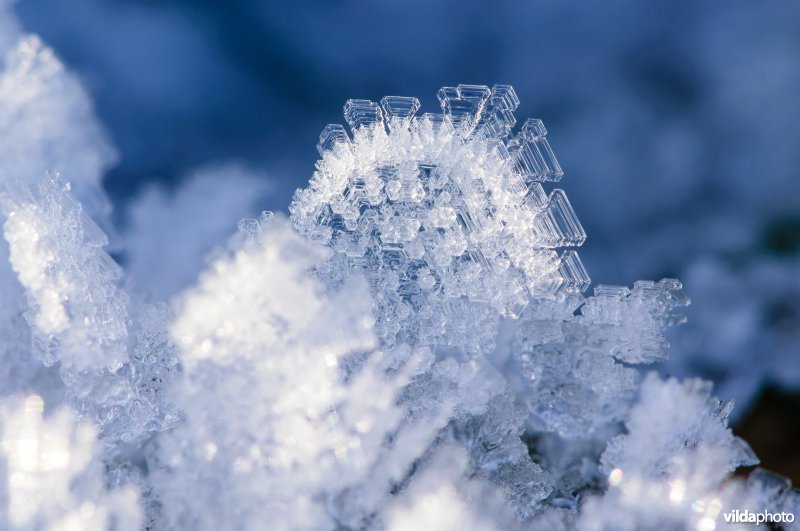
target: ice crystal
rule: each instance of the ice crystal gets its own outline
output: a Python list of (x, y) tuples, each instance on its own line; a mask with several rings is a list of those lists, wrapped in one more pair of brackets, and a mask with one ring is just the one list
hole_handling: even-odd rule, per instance
[[(651, 372), (641, 385), (639, 402), (631, 408), (626, 423), (629, 434), (619, 436), (611, 441), (602, 459), (605, 471), (617, 467), (649, 477), (659, 477), (666, 473), (675, 458), (702, 445), (723, 449), (728, 452), (725, 469), (733, 471), (737, 466), (756, 464), (757, 460), (745, 442), (733, 435), (727, 425), (727, 419), (733, 405), (711, 397), (711, 384), (700, 380), (690, 380), (680, 383), (674, 379), (662, 381)], [(662, 404), (671, 404), (670, 410), (666, 411)]]
[[(16, 26), (16, 20), (5, 13), (8, 2), (1, 2), (0, 11), (0, 52), (3, 56), (0, 74), (0, 191), (12, 182), (30, 184), (39, 183), (47, 171), (72, 171), (73, 190), (82, 201), (85, 209), (109, 233), (109, 226), (106, 222), (109, 205), (100, 187), (101, 175), (113, 159), (113, 150), (108, 143), (92, 110), (89, 98), (74, 77), (36, 36), (23, 36)], [(0, 348), (3, 369), (2, 394), (27, 393), (35, 391), (49, 401), (58, 400), (61, 392), (58, 376), (54, 370), (44, 368), (36, 361), (41, 358), (30, 349), (31, 333), (21, 314), (28, 309), (25, 294), (9, 264), (9, 247), (4, 239), (0, 244), (0, 287), (3, 303), (0, 309), (0, 334), (4, 339)]]
[[(269, 183), (260, 173), (239, 164), (231, 164), (205, 166), (191, 173), (181, 187), (173, 191), (157, 186), (147, 187), (128, 209), (129, 223), (124, 235), (126, 271), (137, 292), (157, 300), (166, 300), (190, 285), (205, 266), (207, 256), (215, 247), (223, 244), (235, 228), (235, 219), (260, 211), (257, 207), (264, 197)], [(193, 223), (183, 223), (190, 217)], [(201, 208), (204, 215), (196, 215)], [(205, 208), (212, 203), (214, 208)], [(161, 264), (171, 264), (167, 268)]]
[(673, 379), (662, 381), (653, 372), (642, 382), (639, 401), (630, 411), (626, 424), (628, 433), (612, 439), (601, 459), (604, 472), (608, 474), (609, 491), (601, 498), (591, 498), (581, 520), (581, 529), (728, 529), (722, 514), (733, 509), (754, 509), (757, 505), (741, 483), (721, 484), (727, 474), (738, 466), (756, 464), (757, 460), (745, 442), (733, 435), (727, 425), (727, 417), (733, 405), (711, 398), (711, 384), (698, 380), (690, 380), (680, 383)]
[(76, 79), (55, 56), (54, 52), (43, 44), (37, 36), (22, 37), (7, 53), (0, 79), (0, 183), (20, 181), (30, 184), (38, 183), (46, 172), (69, 174), (76, 195), (115, 243), (116, 237), (106, 219), (110, 211), (110, 205), (100, 185), (103, 172), (115, 161), (116, 155), (93, 113), (91, 101)]
[(20, 183), (10, 186), (2, 196), (2, 205), (6, 218), (4, 233), (10, 252), (9, 261), (27, 295), (29, 307), (24, 316), (30, 326), (33, 352), (46, 366), (58, 363), (67, 401), (84, 415), (96, 421), (109, 451), (115, 452), (117, 441), (129, 443), (145, 437), (149, 432), (166, 428), (177, 419), (174, 409), (163, 401), (160, 390), (164, 378), (170, 378), (175, 362), (165, 341), (155, 340), (168, 315), (164, 310), (142, 308), (135, 339), (135, 354), (131, 358), (129, 329), (132, 325), (129, 296), (118, 285), (122, 270), (102, 248), (108, 241), (105, 235), (84, 212), (70, 192), (70, 186), (57, 178), (47, 178), (38, 185), (28, 186)]
[(663, 335), (665, 326), (680, 322), (684, 318), (674, 310), (689, 303), (675, 279), (665, 279), (658, 282), (637, 281), (632, 289), (622, 286), (597, 285), (593, 296), (585, 299), (577, 295), (558, 301), (534, 301), (512, 327), (511, 350), (515, 362), (507, 376), (510, 380), (521, 379), (520, 385), (525, 387), (522, 400), (530, 409), (529, 427), (537, 431), (554, 432), (570, 437), (599, 433), (620, 420), (628, 409), (631, 396), (636, 387), (637, 372), (627, 364), (651, 362), (665, 358), (667, 343)]
[(330, 268), (356, 268), (365, 272), (374, 289), (378, 312), (377, 331), (384, 340), (431, 345), (449, 345), (474, 350), (490, 341), (493, 314), (519, 315), (531, 297), (552, 296), (560, 292), (581, 291), (588, 285), (589, 279), (575, 251), (556, 252), (559, 247), (581, 245), (586, 236), (562, 189), (547, 194), (540, 183), (559, 180), (563, 173), (551, 149), (542, 121), (530, 119), (512, 136), (518, 100), (511, 86), (499, 85), (492, 87), (463, 85), (441, 88), (438, 97), (444, 113), (415, 115), (420, 106), (416, 98), (386, 96), (379, 104), (365, 100), (349, 100), (343, 109), (353, 137), (340, 125), (327, 125), (317, 146), (322, 157), (307, 189), (298, 191), (290, 208), (294, 223), (303, 235), (331, 246), (339, 263)]
[[(175, 400), (186, 416), (186, 423), (161, 440), (151, 463), (167, 526), (185, 528), (221, 528), (234, 521), (243, 528), (256, 528), (268, 521), (273, 529), (334, 529), (336, 522), (357, 527), (378, 510), (394, 484), (401, 481), (414, 460), (423, 453), (443, 422), (432, 419), (404, 424), (402, 410), (394, 404), (394, 397), (427, 358), (412, 352), (398, 372), (386, 376), (386, 362), (397, 358), (372, 351), (377, 345), (371, 329), (369, 297), (364, 285), (351, 281), (335, 293), (325, 294), (321, 285), (306, 274), (325, 255), (322, 248), (302, 240), (281, 221), (269, 222), (263, 241), (245, 243), (230, 256), (218, 258), (193, 289), (183, 296), (172, 331), (186, 375), (175, 391)], [(362, 352), (372, 352), (367, 361), (345, 379), (343, 372), (347, 358)], [(219, 481), (232, 471), (235, 482)], [(190, 490), (182, 488), (188, 480), (196, 487)], [(263, 431), (255, 426), (272, 426)]]
[(392, 531), (412, 531), (422, 528), (442, 530), (490, 530), (513, 529), (517, 527), (517, 523), (506, 507), (503, 499), (486, 483), (467, 477), (470, 463), (462, 448), (455, 446), (442, 446), (422, 468), (415, 483), (395, 501), (389, 512), (387, 530)]
[(48, 366), (60, 360), (64, 368), (98, 368), (119, 369), (126, 358), (127, 316), (128, 297), (115, 285), (122, 271), (102, 248), (107, 242), (106, 236), (83, 211), (69, 192), (69, 186), (54, 178), (32, 187), (19, 186), (3, 195), (2, 205), (8, 220), (4, 223), (4, 234), (10, 249), (9, 261), (28, 294), (31, 307), (26, 316), (34, 332), (34, 339), (43, 361)]
[(795, 518), (800, 512), (800, 489), (791, 487), (791, 479), (758, 467), (747, 479), (747, 486), (749, 494), (754, 501), (758, 510), (765, 510), (771, 513), (780, 513), (784, 512), (795, 516), (794, 526), (784, 525), (789, 529), (796, 529), (800, 524)]

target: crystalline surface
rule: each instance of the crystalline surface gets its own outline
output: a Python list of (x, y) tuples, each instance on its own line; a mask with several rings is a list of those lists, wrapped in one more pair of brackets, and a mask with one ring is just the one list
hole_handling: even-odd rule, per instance
[(467, 448), (476, 470), (476, 476), (488, 479), (500, 488), (500, 492), (508, 507), (512, 508), (520, 521), (526, 520), (537, 513), (543, 500), (551, 494), (553, 481), (551, 476), (538, 464), (532, 461), (528, 453), (528, 448), (520, 438), (524, 430), (525, 413), (514, 404), (513, 396), (507, 393), (502, 393), (492, 398), (483, 414), (454, 422), (450, 428), (450, 437)]
[(31, 308), (26, 316), (34, 332), (34, 339), (44, 363), (49, 365), (58, 360), (67, 368), (105, 368), (117, 371), (126, 360), (127, 318), (128, 297), (115, 285), (121, 274), (120, 269), (102, 248), (108, 240), (69, 193), (69, 186), (56, 179), (48, 179), (39, 185), (31, 187), (21, 185), (11, 188), (3, 195), (2, 206), (7, 219), (4, 225), (4, 236), (10, 247), (9, 261), (27, 292)]
[[(682, 292), (680, 283), (670, 278), (657, 282), (637, 281), (632, 290), (626, 287), (598, 285), (593, 296), (585, 299), (577, 295), (562, 301), (535, 301), (528, 306), (519, 320), (512, 323), (513, 335), (510, 348), (514, 362), (506, 373), (507, 377), (525, 388), (522, 399), (530, 413), (527, 425), (536, 431), (555, 432), (567, 437), (593, 437), (621, 420), (627, 410), (636, 386), (637, 371), (623, 364), (646, 363), (665, 358), (667, 343), (663, 336), (664, 327), (681, 321), (682, 317), (673, 310), (688, 303)], [(586, 282), (583, 268), (564, 259), (563, 268), (579, 283)]]
[(722, 483), (727, 473), (740, 465), (751, 465), (757, 462), (747, 444), (733, 435), (727, 425), (727, 418), (732, 405), (710, 397), (710, 383), (697, 380), (679, 382), (673, 379), (662, 381), (652, 372), (642, 383), (639, 401), (630, 411), (626, 424), (628, 433), (612, 440), (601, 460), (608, 477), (609, 490), (602, 498), (594, 497), (589, 500), (581, 520), (581, 529), (729, 529), (722, 514), (733, 509), (753, 510), (758, 506), (740, 482)]
[[(552, 296), (563, 291), (580, 291), (588, 285), (588, 278), (574, 250), (559, 257), (556, 247), (581, 245), (586, 236), (562, 190), (556, 190), (547, 198), (537, 180), (556, 180), (562, 173), (549, 148), (541, 121), (529, 121), (520, 133), (511, 137), (518, 100), (511, 86), (498, 85), (491, 89), (485, 86), (462, 85), (442, 88), (438, 95), (444, 114), (413, 116), (419, 106), (417, 99), (386, 96), (381, 105), (365, 100), (348, 100), (344, 113), (352, 132), (352, 141), (340, 126), (330, 125), (322, 133), (319, 146), (322, 156), (308, 189), (298, 191), (290, 208), (293, 220), (300, 232), (335, 249), (329, 278), (353, 267), (365, 272), (376, 296), (377, 333), (391, 343), (396, 339), (415, 344), (457, 346), (471, 351), (486, 343), (493, 330), (493, 314), (518, 315), (532, 296)], [(536, 170), (530, 169), (522, 158), (536, 155)], [(468, 321), (470, 330), (458, 329)]]
[(513, 517), (504, 506), (504, 500), (487, 485), (479, 481), (465, 479), (469, 465), (469, 461), (462, 448), (445, 446), (438, 450), (422, 468), (411, 487), (404, 493), (389, 511), (387, 529), (391, 531), (411, 531), (422, 529), (482, 531), (515, 529), (517, 525)]
[(688, 380), (681, 383), (674, 379), (661, 381), (654, 373), (650, 373), (641, 385), (639, 402), (630, 411), (626, 424), (629, 433), (612, 440), (601, 461), (608, 473), (613, 468), (619, 468), (645, 476), (657, 478), (668, 472), (675, 458), (700, 446), (719, 448), (727, 454), (727, 470), (732, 470), (741, 465), (748, 466), (757, 462), (746, 443), (733, 435), (727, 425), (727, 419), (733, 404), (711, 397), (711, 383), (698, 380)]
[(91, 102), (79, 83), (37, 36), (28, 36), (19, 40), (6, 56), (4, 68), (0, 74), (0, 183), (19, 181), (33, 184), (40, 181), (46, 172), (61, 173), (71, 176), (75, 193), (96, 220), (108, 234), (111, 226), (105, 221), (111, 207), (100, 185), (101, 174), (115, 161), (116, 155), (93, 113)]
[(29, 307), (24, 316), (31, 328), (33, 353), (46, 365), (58, 364), (66, 400), (84, 416), (97, 421), (106, 451), (115, 454), (117, 442), (131, 443), (147, 436), (150, 432), (165, 429), (178, 419), (174, 409), (164, 402), (160, 388), (165, 380), (170, 379), (176, 363), (164, 330), (169, 313), (157, 308), (146, 308), (133, 314), (142, 319), (136, 328), (133, 358), (129, 350), (129, 331), (131, 311), (129, 297), (119, 286), (120, 268), (102, 248), (108, 238), (84, 213), (82, 207), (71, 194), (69, 185), (56, 178), (48, 178), (38, 185), (30, 186), (19, 183), (9, 187), (1, 197), (5, 217), (4, 234), (10, 250), (9, 261), (27, 295)]
[[(48, 171), (74, 171), (74, 192), (86, 202), (85, 207), (108, 232), (105, 222), (109, 206), (99, 186), (101, 174), (113, 160), (113, 152), (91, 110), (89, 99), (72, 74), (68, 73), (51, 51), (35, 35), (22, 38), (15, 19), (7, 13), (9, 2), (3, 0), (0, 4), (0, 52), (4, 57), (0, 74), (0, 190), (11, 182), (38, 183)], [(43, 368), (38, 361), (43, 350), (31, 351), (31, 332), (21, 314), (27, 307), (25, 294), (9, 264), (9, 247), (4, 239), (0, 244), (0, 292), (3, 303), (0, 307), (0, 336), (4, 338), (0, 350), (3, 371), (0, 377), (0, 392), (4, 395), (22, 392), (37, 392), (51, 402), (58, 400), (62, 390), (56, 370)]]
[[(393, 404), (396, 394), (427, 359), (414, 352), (388, 377), (386, 363), (398, 357), (373, 352), (363, 365), (351, 367), (346, 384), (341, 375), (351, 355), (371, 350), (376, 346), (365, 285), (351, 281), (339, 292), (326, 294), (308, 272), (324, 255), (323, 249), (293, 234), (286, 221), (265, 219), (262, 224), (263, 238), (245, 243), (232, 256), (219, 258), (178, 304), (178, 316), (171, 329), (186, 374), (173, 394), (187, 421), (161, 441), (150, 463), (168, 527), (195, 528), (221, 528), (236, 522), (235, 528), (256, 528), (268, 520), (275, 529), (332, 529), (337, 522), (358, 527), (386, 500), (391, 486), (402, 479), (414, 460), (421, 456), (447, 418), (435, 412), (423, 422), (402, 423), (402, 410)], [(237, 481), (219, 482), (233, 470)], [(383, 445), (389, 436), (396, 444)]]
[(771, 513), (789, 513), (795, 516), (794, 526), (783, 524), (787, 529), (796, 529), (799, 524), (796, 519), (797, 515), (800, 510), (800, 489), (791, 487), (791, 479), (758, 467), (747, 479), (747, 489), (757, 504), (758, 510), (765, 510)]

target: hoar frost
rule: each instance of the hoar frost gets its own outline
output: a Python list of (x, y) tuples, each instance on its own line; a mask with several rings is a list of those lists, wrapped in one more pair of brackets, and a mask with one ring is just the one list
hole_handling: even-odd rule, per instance
[[(347, 101), (344, 114), (351, 130), (330, 124), (319, 138), (320, 159), (308, 188), (298, 191), (290, 207), (291, 220), (269, 213), (239, 222), (240, 233), (214, 255), (204, 273), (170, 303), (149, 303), (145, 291), (171, 293), (194, 275), (199, 262), (158, 265), (186, 269), (148, 283), (146, 267), (169, 242), (148, 242), (146, 213), (169, 201), (146, 196), (128, 233), (130, 259), (142, 292), (105, 251), (105, 204), (95, 185), (110, 154), (82, 91), (39, 40), (24, 37), (7, 58), (0, 79), (0, 153), (4, 239), (0, 275), (6, 317), (0, 413), (0, 521), (8, 529), (672, 529), (734, 529), (722, 516), (731, 510), (799, 511), (798, 494), (781, 478), (759, 470), (744, 483), (728, 476), (737, 466), (756, 463), (751, 450), (726, 427), (731, 404), (714, 399), (707, 382), (641, 377), (637, 367), (666, 358), (663, 328), (684, 320), (676, 309), (688, 303), (677, 280), (639, 281), (632, 288), (599, 285), (586, 297), (589, 278), (574, 249), (587, 237), (562, 189), (545, 190), (563, 176), (542, 121), (527, 120), (515, 131), (518, 100), (511, 86), (460, 85), (439, 90), (442, 113), (417, 115), (419, 100), (407, 97)], [(246, 205), (259, 186), (233, 166), (218, 166), (213, 179), (241, 184), (225, 190), (225, 205)], [(210, 194), (205, 185), (169, 200), (187, 212), (207, 208)], [(197, 238), (193, 256), (208, 244)]]

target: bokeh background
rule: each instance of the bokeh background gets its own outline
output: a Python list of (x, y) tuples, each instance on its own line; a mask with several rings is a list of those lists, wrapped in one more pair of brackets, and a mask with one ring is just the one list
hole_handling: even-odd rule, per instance
[[(294, 189), (303, 186), (313, 171), (318, 134), (326, 123), (341, 122), (341, 106), (348, 97), (378, 100), (384, 95), (417, 95), (427, 111), (436, 111), (435, 91), (442, 85), (511, 83), (522, 101), (518, 116), (543, 118), (566, 175), (563, 184), (590, 237), (581, 254), (595, 283), (630, 284), (637, 279), (680, 278), (694, 303), (687, 309), (688, 323), (672, 331), (672, 359), (657, 369), (680, 376), (696, 375), (715, 380), (719, 397), (736, 400), (735, 424), (767, 466), (800, 481), (800, 113), (800, 3), (795, 1), (591, 0), (494, 0), (490, 2), (417, 0), (270, 2), (262, 0), (23, 0), (14, 7), (26, 30), (40, 34), (85, 86), (119, 156), (104, 182), (116, 208), (114, 220), (130, 247), (151, 245), (162, 234), (162, 248), (149, 250), (156, 259), (129, 264), (142, 283), (160, 279), (153, 295), (166, 296), (190, 281), (197, 268), (160, 267), (158, 259), (200, 264), (200, 257), (235, 228), (236, 220), (262, 209), (286, 210)], [(119, 260), (133, 260), (121, 250)], [(196, 206), (205, 196), (208, 208)]]

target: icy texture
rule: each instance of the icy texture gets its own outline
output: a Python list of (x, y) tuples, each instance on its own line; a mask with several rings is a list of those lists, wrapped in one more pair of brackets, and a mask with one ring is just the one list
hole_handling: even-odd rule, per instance
[(444, 114), (414, 115), (420, 104), (415, 98), (385, 97), (380, 104), (365, 100), (349, 100), (343, 109), (353, 137), (340, 125), (328, 125), (321, 135), (318, 148), (322, 157), (307, 189), (298, 191), (291, 206), (292, 219), (301, 233), (334, 249), (331, 278), (344, 269), (364, 270), (375, 294), (377, 309), (376, 331), (384, 341), (453, 346), (474, 351), (491, 341), (494, 314), (519, 315), (532, 297), (584, 290), (589, 279), (574, 250), (558, 255), (556, 248), (583, 244), (585, 234), (562, 190), (545, 193), (540, 182), (558, 180), (562, 175), (540, 120), (528, 120), (514, 136), (510, 133), (516, 122), (513, 113), (519, 103), (510, 85), (442, 87), (438, 95)]
[(728, 529), (736, 526), (726, 527), (723, 514), (734, 509), (753, 510), (757, 507), (740, 482), (723, 483), (727, 473), (739, 466), (756, 464), (757, 460), (745, 442), (733, 435), (727, 425), (727, 417), (733, 405), (710, 397), (711, 384), (700, 380), (688, 380), (681, 383), (674, 379), (663, 381), (651, 372), (641, 385), (639, 402), (632, 407), (626, 422), (627, 433), (611, 440), (601, 460), (604, 472), (608, 474), (609, 491), (602, 497), (589, 499), (582, 516), (581, 529), (657, 530), (662, 529)]
[[(160, 390), (164, 379), (169, 379), (177, 362), (166, 339), (164, 322), (170, 313), (164, 309), (143, 307), (137, 316), (142, 320), (132, 326), (129, 297), (118, 285), (121, 269), (102, 248), (108, 238), (86, 214), (70, 192), (70, 186), (56, 178), (48, 178), (38, 185), (30, 186), (19, 183), (9, 187), (2, 197), (2, 205), (5, 216), (4, 234), (10, 249), (9, 261), (27, 295), (29, 307), (24, 316), (31, 329), (33, 354), (47, 366), (58, 364), (66, 400), (84, 416), (97, 422), (106, 450), (116, 454), (118, 442), (131, 443), (146, 437), (150, 432), (167, 428), (178, 419), (175, 410), (164, 402)], [(129, 337), (131, 326), (137, 331), (134, 338)], [(134, 344), (134, 354), (131, 359), (129, 347)]]
[(272, 529), (334, 529), (337, 522), (359, 528), (385, 501), (392, 485), (402, 480), (414, 460), (424, 452), (443, 422), (428, 418), (425, 422), (403, 423), (403, 411), (393, 404), (397, 392), (427, 359), (413, 353), (397, 373), (385, 377), (385, 363), (392, 358), (374, 351), (360, 368), (344, 372), (350, 355), (371, 351), (377, 345), (371, 331), (370, 300), (363, 284), (351, 281), (336, 293), (324, 294), (321, 285), (307, 275), (323, 256), (323, 249), (300, 239), (283, 220), (270, 222), (263, 242), (247, 241), (232, 255), (217, 259), (195, 287), (183, 296), (171, 332), (178, 346), (185, 376), (173, 393), (187, 421), (161, 440), (151, 460), (153, 482), (163, 506), (164, 525), (170, 528), (222, 528), (235, 523), (233, 527), (253, 529), (269, 522)]
[(792, 487), (790, 479), (780, 475), (758, 467), (749, 476), (746, 483), (749, 493), (757, 505), (757, 510), (765, 510), (771, 513), (780, 513), (784, 512), (793, 514), (795, 517), (792, 525), (784, 524), (785, 529), (794, 530), (800, 528), (800, 521), (797, 520), (797, 516), (800, 511), (800, 489)]
[[(4, 58), (0, 75), (0, 190), (10, 182), (39, 183), (48, 170), (74, 170), (78, 174), (73, 176), (77, 190), (98, 222), (104, 224), (109, 206), (99, 186), (101, 174), (113, 159), (113, 153), (91, 111), (89, 100), (80, 85), (36, 36), (22, 38), (14, 18), (5, 14), (7, 2), (0, 2), (0, 51)], [(3, 303), (0, 307), (0, 334), (4, 339), (0, 348), (1, 363), (0, 390), (3, 395), (35, 391), (51, 402), (59, 400), (62, 393), (56, 371), (45, 369), (35, 360), (39, 357), (30, 350), (31, 334), (20, 313), (27, 308), (25, 296), (8, 261), (9, 253), (8, 243), (4, 239), (0, 244), (0, 291)]]
[(137, 503), (138, 495), (135, 489), (129, 488), (109, 492), (106, 487), (103, 462), (98, 459), (98, 448), (93, 427), (85, 423), (76, 423), (71, 411), (63, 408), (44, 416), (45, 402), (38, 394), (23, 398), (16, 397), (4, 401), (0, 408), (0, 527), (9, 530), (50, 530), (79, 531), (87, 529), (123, 531), (139, 531), (141, 522), (141, 511)]
[[(321, 158), (309, 188), (298, 192), (290, 210), (299, 236), (282, 216), (266, 212), (256, 219), (242, 219), (228, 250), (217, 250), (207, 272), (170, 304), (144, 304), (154, 294), (172, 293), (190, 280), (207, 248), (235, 223), (230, 211), (244, 209), (262, 187), (230, 166), (193, 179), (172, 198), (150, 191), (133, 211), (128, 256), (135, 278), (124, 288), (122, 271), (103, 249), (108, 237), (88, 217), (103, 210), (81, 205), (55, 173), (37, 185), (46, 167), (84, 172), (75, 183), (93, 183), (102, 166), (92, 114), (72, 97), (80, 92), (41, 45), (31, 38), (22, 43), (3, 74), (16, 102), (0, 117), (18, 114), (27, 128), (41, 119), (46, 129), (13, 139), (24, 163), (1, 160), (7, 180), (41, 162), (37, 176), (18, 175), (2, 195), (10, 270), (0, 270), (7, 341), (2, 350), (5, 379), (0, 404), (2, 447), (0, 496), (12, 525), (23, 529), (70, 528), (227, 529), (698, 529), (723, 528), (722, 511), (733, 509), (797, 510), (798, 496), (783, 479), (758, 470), (746, 484), (728, 480), (734, 467), (756, 462), (750, 450), (726, 428), (732, 404), (711, 398), (711, 386), (698, 380), (639, 379), (636, 366), (665, 359), (664, 327), (683, 321), (676, 309), (688, 303), (677, 280), (639, 281), (632, 288), (598, 285), (590, 298), (582, 295), (590, 280), (574, 249), (586, 236), (562, 190), (543, 191), (563, 176), (542, 121), (528, 120), (513, 133), (518, 99), (509, 85), (444, 87), (438, 95), (444, 114), (417, 116), (419, 100), (405, 97), (347, 101), (344, 117), (352, 129), (328, 125), (320, 139)], [(58, 116), (74, 122), (74, 135), (58, 141), (67, 129)], [(152, 275), (152, 268), (174, 268), (175, 277)], [(26, 105), (24, 85), (30, 82), (36, 105)], [(216, 191), (223, 175), (236, 190)]]
[(46, 172), (61, 173), (71, 176), (77, 196), (109, 233), (105, 218), (111, 208), (100, 185), (101, 174), (115, 161), (116, 155), (93, 114), (91, 103), (81, 86), (37, 36), (28, 36), (21, 39), (5, 58), (4, 67), (0, 76), (0, 182), (21, 181), (28, 183), (38, 183)]
[(664, 279), (659, 282), (639, 281), (635, 283), (632, 290), (624, 287), (599, 285), (594, 288), (594, 297), (589, 298), (580, 311), (581, 316), (591, 329), (588, 335), (588, 343), (592, 346), (600, 348), (608, 352), (620, 361), (628, 363), (648, 363), (666, 358), (666, 348), (668, 344), (662, 334), (665, 327), (683, 322), (685, 317), (673, 311), (674, 307), (686, 306), (690, 302), (683, 293), (681, 283), (673, 279)]
[[(593, 242), (580, 255), (593, 265), (592, 276), (603, 282), (627, 283), (637, 278), (659, 278), (666, 272), (681, 279), (696, 302), (688, 321), (697, 325), (685, 353), (676, 337), (670, 357), (682, 363), (664, 370), (713, 379), (727, 378), (719, 396), (738, 396), (735, 413), (747, 408), (743, 384), (753, 388), (774, 375), (787, 385), (798, 385), (797, 372), (775, 370), (776, 366), (795, 366), (798, 340), (784, 332), (799, 329), (796, 314), (774, 321), (774, 307), (783, 305), (784, 293), (758, 272), (772, 260), (764, 254), (761, 228), (800, 211), (799, 151), (794, 140), (800, 136), (800, 100), (794, 96), (800, 81), (799, 3), (771, 2), (754, 11), (748, 1), (728, 3), (723, 11), (711, 3), (691, 3), (692, 25), (685, 25), (685, 11), (668, 2), (527, 2), (502, 2), (488, 11), (473, 3), (454, 9), (449, 3), (409, 0), (401, 11), (392, 3), (374, 4), (366, 11), (357, 3), (339, 3), (321, 12), (314, 3), (274, 4), (245, 0), (234, 16), (221, 3), (140, 4), (110, 5), (103, 0), (81, 0), (81, 17), (74, 16), (74, 3), (60, 0), (21, 1), (16, 6), (30, 28), (40, 28), (93, 86), (102, 115), (126, 156), (114, 184), (137, 183), (166, 167), (165, 180), (202, 160), (229, 156), (232, 151), (258, 160), (279, 158), (278, 201), (269, 208), (284, 208), (284, 197), (307, 180), (308, 142), (297, 141), (297, 127), (329, 119), (332, 103), (323, 94), (367, 94), (379, 87), (437, 87), (442, 79), (458, 80), (465, 73), (489, 73), (497, 79), (513, 79), (519, 96), (531, 111), (550, 117), (547, 124), (569, 177), (568, 194)], [(742, 282), (741, 302), (754, 308), (744, 326), (756, 332), (734, 336), (720, 331), (716, 296), (690, 278), (694, 265), (711, 259), (723, 273)], [(694, 348), (698, 336), (738, 361), (704, 365), (696, 361), (709, 353), (705, 345)], [(254, 56), (284, 58), (288, 75), (271, 75)], [(237, 47), (234, 51), (241, 60), (230, 61), (232, 38), (259, 48)], [(786, 263), (785, 277), (796, 278), (797, 264)], [(222, 31), (213, 21), (230, 16)], [(526, 43), (536, 34), (535, 53)], [(793, 342), (775, 346), (773, 337)], [(231, 101), (246, 112), (231, 112)], [(725, 336), (729, 349), (715, 340)]]
[(745, 442), (733, 435), (727, 425), (727, 418), (734, 404), (711, 397), (711, 383), (698, 380), (688, 380), (681, 383), (674, 379), (661, 381), (655, 373), (649, 373), (641, 385), (639, 402), (630, 410), (626, 423), (628, 434), (620, 436), (611, 441), (602, 459), (605, 472), (617, 468), (647, 477), (658, 478), (668, 472), (675, 459), (702, 446), (717, 448), (725, 451), (725, 469), (731, 471), (738, 466), (749, 466), (758, 462)]
[(662, 333), (666, 326), (681, 322), (683, 317), (674, 310), (688, 303), (679, 283), (671, 278), (657, 282), (639, 281), (632, 287), (597, 285), (593, 296), (585, 299), (577, 295), (554, 301), (537, 301), (528, 307), (520, 320), (506, 325), (510, 332), (509, 345), (500, 347), (510, 351), (511, 363), (507, 362), (505, 375), (522, 388), (520, 399), (529, 409), (528, 428), (538, 432), (554, 432), (567, 437), (596, 436), (623, 419), (636, 385), (637, 371), (626, 364), (645, 363), (666, 358), (667, 342)]
[(63, 368), (80, 370), (102, 368), (118, 370), (126, 359), (127, 317), (128, 297), (115, 285), (122, 272), (102, 248), (107, 242), (105, 235), (84, 212), (69, 192), (70, 186), (52, 177), (35, 186), (16, 185), (2, 195), (2, 205), (5, 216), (4, 235), (10, 247), (9, 261), (26, 291), (31, 307), (26, 316), (34, 332), (34, 342), (43, 362), (48, 366), (60, 360)]
[(609, 475), (609, 488), (605, 495), (588, 499), (583, 508), (577, 528), (581, 530), (650, 531), (673, 530), (716, 530), (747, 529), (743, 524), (726, 523), (724, 514), (734, 510), (756, 510), (758, 506), (741, 482), (734, 480), (724, 481), (727, 462), (727, 449), (713, 447), (700, 447), (681, 456), (674, 456), (674, 461), (668, 473), (659, 477), (654, 477), (640, 470), (635, 469), (614, 468)]
[(506, 392), (493, 397), (482, 414), (460, 419), (451, 424), (448, 438), (462, 444), (467, 450), (473, 464), (475, 477), (489, 480), (499, 487), (499, 491), (508, 508), (512, 510), (521, 522), (527, 520), (539, 511), (541, 504), (553, 491), (553, 478), (540, 465), (532, 461), (526, 445), (521, 439), (524, 429), (525, 412), (515, 405), (513, 396)]
[(124, 235), (126, 270), (138, 293), (146, 295), (156, 300), (166, 300), (191, 284), (205, 265), (206, 255), (216, 246), (221, 245), (236, 228), (235, 223), (238, 218), (260, 211), (255, 206), (263, 201), (269, 186), (266, 178), (258, 172), (238, 164), (231, 163), (204, 167), (192, 172), (176, 190), (170, 191), (154, 186), (149, 187), (133, 202), (128, 211), (129, 222)]

